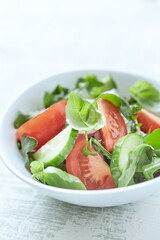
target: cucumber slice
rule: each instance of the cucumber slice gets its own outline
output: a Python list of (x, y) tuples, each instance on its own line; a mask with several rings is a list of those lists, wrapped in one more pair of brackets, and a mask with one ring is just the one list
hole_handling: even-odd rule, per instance
[[(144, 139), (141, 135), (134, 133), (133, 134), (129, 134), (119, 139), (116, 143), (113, 150), (112, 154), (111, 165), (110, 164), (111, 169), (111, 173), (115, 182), (116, 186), (121, 187), (126, 186), (130, 183), (127, 181), (130, 181), (133, 175), (131, 169), (127, 172), (126, 171), (129, 167), (131, 163), (130, 164), (129, 157), (130, 153), (139, 145), (143, 143)], [(126, 176), (129, 172), (130, 176)]]
[(33, 154), (33, 159), (38, 161), (43, 162), (45, 167), (50, 166), (57, 166), (63, 162), (67, 157), (71, 151), (75, 144), (76, 139), (78, 134), (78, 131), (74, 129), (73, 129), (69, 126), (62, 131), (52, 139), (49, 141)]

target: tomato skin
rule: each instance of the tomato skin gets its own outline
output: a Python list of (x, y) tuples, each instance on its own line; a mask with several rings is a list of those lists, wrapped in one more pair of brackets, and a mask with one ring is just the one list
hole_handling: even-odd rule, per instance
[[(84, 184), (88, 190), (109, 189), (114, 188), (116, 187), (114, 183), (113, 178), (110, 171), (110, 167), (108, 165), (104, 160), (102, 156), (98, 153), (98, 156), (93, 156), (89, 155), (88, 157), (84, 157), (82, 153), (82, 151), (84, 147), (87, 143), (84, 134), (80, 134), (77, 138), (76, 142), (74, 147), (69, 155), (66, 160), (66, 166), (68, 173), (78, 177)], [(96, 152), (93, 148), (89, 146), (88, 149), (89, 151)]]
[(141, 111), (137, 112), (136, 115), (138, 116), (137, 119), (138, 123), (142, 123), (141, 129), (144, 133), (148, 133), (148, 132), (151, 128), (151, 132), (152, 132), (157, 129), (160, 128), (160, 117), (155, 115), (155, 114), (152, 113), (145, 109), (141, 109)]
[(114, 104), (107, 100), (103, 99), (99, 99), (98, 102), (98, 109), (103, 113), (106, 118), (106, 124), (101, 130), (100, 128), (100, 132), (102, 136), (102, 140), (103, 144), (108, 151), (110, 152), (112, 151), (115, 144), (119, 138), (126, 135), (127, 133), (127, 128), (124, 120), (118, 109)]
[(47, 109), (43, 112), (31, 119), (25, 123), (17, 130), (16, 135), (18, 140), (21, 141), (21, 137), (24, 133), (27, 136), (34, 137), (38, 142), (38, 146), (37, 144), (36, 150), (38, 149), (55, 136), (63, 129), (66, 123), (65, 107), (67, 103), (67, 100), (64, 100), (53, 105)]

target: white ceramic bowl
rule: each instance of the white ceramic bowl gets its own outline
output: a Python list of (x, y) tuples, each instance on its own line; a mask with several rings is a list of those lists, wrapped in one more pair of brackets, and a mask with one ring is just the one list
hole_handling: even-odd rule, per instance
[(19, 178), (25, 182), (29, 184), (45, 194), (57, 199), (70, 203), (86, 206), (100, 207), (113, 206), (124, 204), (138, 200), (145, 197), (150, 194), (160, 189), (160, 177), (146, 182), (131, 186), (121, 188), (106, 190), (94, 190), (88, 191), (63, 189), (45, 185), (32, 178), (30, 173), (28, 171), (24, 166), (24, 161), (16, 145), (15, 131), (13, 128), (13, 122), (16, 116), (18, 110), (25, 112), (33, 111), (43, 107), (43, 100), (44, 92), (53, 90), (57, 84), (62, 84), (62, 86), (73, 88), (74, 85), (77, 79), (86, 75), (86, 73), (93, 73), (100, 79), (108, 74), (111, 74), (116, 82), (121, 93), (125, 96), (127, 96), (129, 86), (139, 79), (144, 79), (149, 81), (157, 86), (160, 86), (160, 83), (154, 80), (132, 74), (125, 73), (112, 71), (100, 70), (91, 70), (89, 71), (76, 71), (59, 74), (52, 77), (46, 79), (35, 84), (29, 88), (17, 97), (10, 105), (7, 109), (4, 115), (0, 125), (0, 151), (1, 157), (4, 163), (9, 170)]

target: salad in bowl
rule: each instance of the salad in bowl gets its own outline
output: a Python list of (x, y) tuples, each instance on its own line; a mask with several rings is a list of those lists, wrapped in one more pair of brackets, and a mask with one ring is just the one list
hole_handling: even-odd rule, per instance
[(71, 89), (58, 83), (56, 87), (44, 93), (43, 102), (43, 108), (28, 113), (18, 112), (14, 122), (14, 127), (16, 131), (17, 146), (24, 159), (24, 166), (32, 173), (32, 177), (44, 184), (54, 187), (66, 189), (83, 190), (99, 190), (120, 188), (138, 184), (156, 178), (160, 175), (160, 94), (156, 86), (148, 81), (139, 79), (129, 86), (128, 90), (128, 94), (124, 95), (117, 86), (117, 82), (112, 75), (107, 74), (101, 78), (94, 74), (89, 73), (82, 77), (75, 79), (75, 84)]

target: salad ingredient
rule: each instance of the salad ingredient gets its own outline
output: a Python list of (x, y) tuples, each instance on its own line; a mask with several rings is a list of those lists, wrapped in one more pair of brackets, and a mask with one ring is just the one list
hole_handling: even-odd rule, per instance
[(86, 100), (82, 99), (79, 95), (74, 92), (71, 92), (70, 96), (67, 103), (66, 110), (66, 119), (68, 124), (73, 128), (78, 130), (87, 131), (94, 129), (97, 130), (101, 128), (105, 125), (105, 118), (101, 112), (97, 110), (95, 106), (93, 104)]
[(14, 128), (18, 129), (19, 127), (32, 118), (36, 116), (43, 111), (38, 111), (27, 113), (23, 113), (19, 111), (17, 116), (16, 119), (15, 118), (13, 125), (14, 123)]
[[(71, 90), (80, 96), (84, 98), (94, 98), (98, 96), (100, 94), (105, 91), (107, 91), (113, 88), (116, 88), (116, 85), (114, 81), (111, 76), (108, 76), (103, 79), (101, 80), (103, 81), (99, 81), (95, 75), (91, 74), (90, 74), (83, 78), (79, 78), (75, 85), (75, 89)], [(43, 101), (45, 109), (56, 103), (62, 100), (67, 99), (68, 99), (69, 95), (72, 92), (67, 88), (60, 86), (62, 85), (57, 85), (57, 87), (51, 92), (46, 92)]]
[(130, 159), (132, 156), (137, 163), (136, 169), (136, 173), (142, 173), (142, 168), (143, 166), (148, 164), (151, 163), (153, 154), (154, 154), (154, 148), (151, 146), (147, 144), (142, 144), (138, 146), (137, 146), (130, 155)]
[(93, 144), (93, 148), (97, 151), (99, 152), (108, 159), (111, 160), (111, 153), (106, 150), (106, 148), (104, 148), (100, 142), (101, 141), (96, 140), (95, 138), (91, 138), (90, 140)]
[(121, 187), (126, 186), (128, 185), (134, 173), (135, 169), (134, 162), (130, 162), (129, 158), (131, 151), (132, 151), (139, 145), (143, 143), (143, 137), (140, 135), (135, 133), (131, 133), (119, 139), (114, 146), (113, 153), (112, 151), (111, 166), (110, 164), (111, 169), (111, 173), (113, 177), (115, 183), (117, 187)]
[(127, 130), (126, 125), (124, 119), (120, 113), (118, 109), (114, 104), (107, 100), (103, 99), (99, 99), (97, 103), (98, 107), (98, 108), (104, 115), (106, 119), (106, 124), (100, 131), (102, 135), (102, 137), (103, 143), (106, 149), (110, 152), (112, 151), (115, 144), (119, 138), (127, 134)]
[(156, 150), (160, 149), (160, 129), (156, 129), (158, 130), (154, 130), (151, 134), (147, 135), (146, 136), (144, 139), (144, 143), (145, 143), (152, 146), (155, 150)]
[(88, 190), (105, 189), (113, 188), (116, 187), (113, 180), (110, 170), (110, 168), (106, 162), (104, 160), (101, 154), (93, 149), (93, 147), (88, 146), (88, 150), (91, 152), (99, 154), (95, 156), (89, 155), (86, 158), (82, 153), (82, 152), (87, 143), (84, 134), (80, 134), (77, 139), (74, 147), (69, 155), (66, 160), (66, 162), (67, 172), (73, 175), (78, 177), (84, 184)]
[(46, 92), (44, 96), (43, 103), (44, 103), (44, 107), (47, 108), (56, 103), (65, 99), (66, 99), (67, 95), (68, 97), (69, 89), (67, 88), (65, 88), (60, 85), (56, 85), (58, 86), (52, 91), (54, 92)]
[(143, 108), (142, 110), (136, 113), (138, 117), (137, 119), (138, 123), (141, 123), (142, 124), (141, 129), (143, 132), (148, 133), (149, 130), (151, 130), (151, 132), (159, 128), (160, 128), (160, 117), (155, 115), (156, 114), (154, 114)]
[[(75, 88), (76, 86), (76, 93), (79, 94), (79, 89), (85, 88), (88, 92), (88, 96), (85, 96), (89, 98), (94, 98), (98, 96), (100, 94), (105, 91), (112, 90), (110, 89), (116, 88), (116, 85), (111, 76), (109, 76), (105, 77), (102, 81), (99, 81), (95, 75), (91, 74), (87, 76), (85, 77), (87, 78), (80, 78), (77, 82)], [(84, 96), (80, 94), (80, 95), (84, 97)]]
[(21, 142), (22, 152), (25, 162), (25, 166), (28, 166), (30, 162), (29, 159), (28, 153), (32, 151), (34, 149), (35, 149), (38, 143), (36, 139), (32, 137), (26, 137), (24, 133), (22, 136)]
[(139, 80), (133, 85), (129, 88), (129, 91), (132, 98), (137, 102), (144, 108), (153, 113), (160, 116), (160, 94), (158, 90), (150, 83), (146, 81), (142, 80)]
[(69, 126), (66, 127), (66, 128), (49, 141), (34, 153), (32, 157), (33, 157), (33, 159), (38, 161), (43, 162), (45, 167), (50, 166), (57, 166), (63, 162), (69, 154), (74, 146), (78, 132), (77, 130), (73, 129)]
[(48, 168), (44, 169), (44, 164), (41, 162), (37, 161), (33, 161), (31, 164), (31, 172), (33, 173), (33, 177), (34, 177), (41, 181), (42, 183), (47, 184), (51, 186), (68, 189), (86, 190), (86, 189), (83, 183), (76, 177), (65, 172), (60, 169), (53, 167), (46, 167)]
[(143, 173), (146, 179), (149, 180), (154, 178), (155, 177), (160, 176), (160, 158), (154, 157), (151, 163), (147, 165), (144, 165), (142, 168)]
[(67, 101), (65, 100), (55, 104), (38, 115), (31, 119), (25, 123), (17, 130), (16, 135), (19, 141), (21, 141), (21, 138), (23, 134), (35, 138), (38, 142), (36, 149), (38, 149), (55, 136), (63, 129), (66, 123), (65, 106), (66, 108)]

